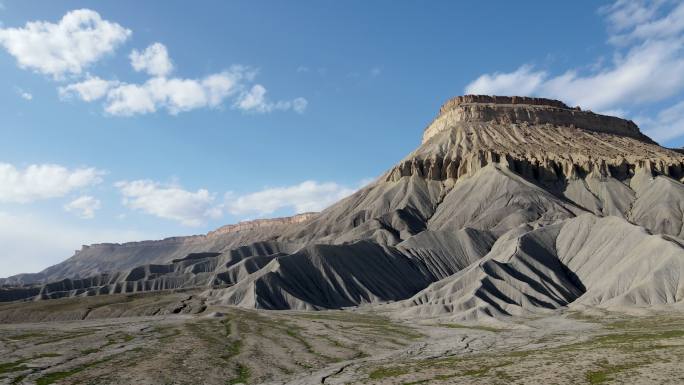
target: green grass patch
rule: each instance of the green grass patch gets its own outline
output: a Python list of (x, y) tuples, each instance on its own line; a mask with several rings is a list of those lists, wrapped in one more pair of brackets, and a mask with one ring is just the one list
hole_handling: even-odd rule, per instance
[(443, 324), (439, 324), (439, 326), (448, 328), (459, 329), (469, 329), (480, 330), (490, 332), (500, 332), (503, 330), (497, 328), (478, 325), (465, 325), (453, 323), (447, 323)]
[(247, 384), (250, 377), (251, 373), (250, 369), (246, 366), (241, 364), (238, 364), (236, 368), (236, 377), (235, 377), (227, 382), (228, 385), (243, 384)]
[(111, 358), (105, 358), (105, 359), (93, 362), (70, 370), (50, 373), (36, 380), (36, 385), (48, 385), (75, 375), (95, 366), (111, 360)]
[(59, 342), (66, 340), (74, 339), (89, 335), (94, 334), (94, 331), (84, 331), (82, 332), (75, 332), (60, 336), (36, 343), (36, 345), (42, 345), (54, 343)]
[(0, 363), (0, 374), (10, 373), (13, 372), (22, 371), (28, 369), (28, 367), (24, 364), (29, 360), (20, 360), (18, 361), (6, 363)]
[(62, 354), (54, 353), (43, 353), (32, 357), (32, 359), (49, 358), (60, 357), (61, 355)]
[(374, 329), (381, 333), (389, 333), (395, 335), (399, 335), (410, 340), (422, 338), (424, 336), (413, 329), (393, 322), (388, 318), (374, 315), (340, 311), (335, 312), (307, 313), (297, 314), (297, 317), (314, 320), (323, 320), (357, 324), (361, 328)]
[(157, 339), (160, 341), (167, 341), (172, 339), (181, 334), (180, 330), (176, 328), (166, 327), (160, 327), (158, 326), (154, 328), (154, 332), (160, 334), (160, 335)]
[(21, 375), (13, 379), (13, 380), (11, 383), (11, 385), (16, 385), (22, 383), (23, 381), (27, 376), (26, 374), (22, 375)]
[(410, 369), (405, 367), (382, 367), (374, 370), (369, 374), (369, 379), (374, 380), (395, 377), (410, 373)]
[(37, 385), (48, 385), (69, 377), (82, 371), (80, 368), (68, 371), (64, 371), (51, 373), (38, 379), (36, 382)]
[(17, 335), (11, 336), (9, 338), (10, 340), (15, 341), (21, 341), (36, 338), (44, 337), (47, 335), (43, 333), (34, 332), (30, 332), (32, 333), (25, 333)]
[(319, 357), (324, 360), (333, 362), (339, 360), (335, 358), (327, 356), (315, 350), (311, 344), (303, 337), (299, 331), (299, 328), (291, 325), (286, 329), (284, 329), (285, 333), (290, 337), (294, 339), (302, 345), (308, 353)]
[(600, 384), (608, 382), (613, 380), (615, 375), (621, 372), (630, 370), (636, 368), (645, 364), (645, 362), (639, 362), (623, 363), (615, 365), (610, 365), (606, 359), (598, 363), (601, 369), (587, 372), (585, 376), (587, 380), (590, 384)]
[(240, 340), (237, 340), (233, 341), (228, 345), (226, 349), (226, 353), (222, 356), (223, 359), (228, 360), (229, 360), (240, 354), (240, 353), (242, 346), (242, 341)]
[(61, 354), (51, 353), (43, 353), (29, 358), (7, 363), (0, 363), (0, 374), (15, 372), (30, 369), (24, 364), (32, 360), (44, 358), (57, 357)]

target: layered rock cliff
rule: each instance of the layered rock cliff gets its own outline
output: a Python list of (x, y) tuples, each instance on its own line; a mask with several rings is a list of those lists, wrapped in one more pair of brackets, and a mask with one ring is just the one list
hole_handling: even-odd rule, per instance
[[(660, 146), (641, 133), (634, 122), (571, 108), (559, 101), (537, 98), (465, 95), (448, 101), (425, 131), (420, 146), (374, 182), (318, 214), (307, 214), (285, 219), (259, 221), (226, 226), (206, 235), (118, 245), (100, 245), (84, 248), (72, 258), (37, 275), (21, 276), (5, 282), (15, 285), (0, 292), (0, 299), (45, 298), (202, 287), (207, 302), (266, 309), (322, 309), (392, 301), (407, 315), (452, 315), (456, 317), (505, 316), (584, 303), (593, 306), (667, 304), (683, 301), (684, 261), (684, 154)], [(604, 271), (599, 278), (593, 271)], [(610, 264), (622, 265), (611, 270)]]

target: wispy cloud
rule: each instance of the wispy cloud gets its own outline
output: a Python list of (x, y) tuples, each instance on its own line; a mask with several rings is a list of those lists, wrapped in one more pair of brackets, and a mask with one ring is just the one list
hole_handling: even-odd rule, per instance
[(95, 211), (100, 209), (101, 205), (101, 201), (91, 196), (81, 196), (64, 205), (64, 210), (68, 212), (73, 212), (79, 217), (83, 219), (91, 219), (95, 217)]
[(268, 188), (255, 192), (242, 195), (238, 195), (228, 192), (225, 197), (227, 211), (235, 215), (246, 216), (260, 216), (269, 215), (281, 209), (288, 209), (298, 213), (321, 210), (343, 198), (355, 192), (358, 188), (345, 186), (334, 182), (320, 182), (309, 180), (296, 185)]
[(247, 112), (266, 113), (279, 110), (282, 111), (292, 110), (300, 114), (304, 113), (308, 105), (308, 101), (305, 99), (300, 97), (289, 101), (280, 101), (274, 102), (267, 99), (266, 94), (267, 90), (261, 84), (257, 84), (247, 91), (242, 92), (238, 99), (235, 101), (234, 107)]
[(199, 189), (194, 192), (186, 190), (176, 185), (166, 185), (149, 180), (137, 180), (135, 181), (125, 181), (117, 182), (115, 186), (119, 189), (123, 197), (123, 203), (126, 207), (144, 212), (161, 218), (173, 220), (187, 226), (199, 226), (209, 219), (222, 216), (221, 208), (215, 204), (215, 195), (204, 189)]
[[(527, 64), (522, 65), (514, 71), (483, 74), (465, 87), (465, 93), (516, 95), (537, 95), (561, 99), (571, 104), (600, 111), (617, 110), (629, 112), (634, 108), (664, 101), (681, 94), (684, 90), (684, 2), (668, 8), (665, 2), (617, 1), (611, 5), (601, 8), (600, 13), (606, 18), (610, 33), (608, 41), (614, 48), (613, 60), (609, 62), (597, 61), (590, 71), (574, 69), (555, 75)], [(657, 140), (667, 140), (684, 134), (681, 125), (673, 124), (669, 133), (662, 129), (652, 129), (647, 132)]]
[(33, 99), (33, 95), (29, 92), (21, 88), (17, 87), (15, 89), (18, 95), (23, 99), (27, 101), (31, 101)]

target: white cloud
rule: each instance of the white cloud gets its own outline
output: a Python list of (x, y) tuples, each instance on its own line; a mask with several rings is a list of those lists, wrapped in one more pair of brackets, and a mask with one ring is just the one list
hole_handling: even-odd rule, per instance
[(228, 211), (235, 215), (268, 215), (280, 209), (292, 209), (297, 213), (313, 211), (319, 211), (341, 199), (352, 194), (356, 189), (343, 186), (333, 182), (322, 183), (314, 181), (306, 181), (293, 186), (269, 188), (256, 192), (236, 197), (233, 193), (226, 194), (226, 206)]
[(604, 6), (599, 9), (599, 13), (605, 15), (610, 28), (617, 33), (644, 23), (653, 18), (664, 1), (632, 0), (618, 0), (611, 4)]
[(33, 95), (31, 93), (24, 90), (20, 88), (16, 88), (16, 91), (19, 96), (23, 99), (29, 101), (30, 101), (33, 99)]
[(0, 162), (0, 202), (28, 203), (37, 200), (61, 197), (73, 191), (100, 183), (104, 172), (93, 168), (85, 168), (69, 169), (60, 165), (50, 164), (31, 165), (22, 170), (17, 169), (14, 165)]
[(143, 114), (155, 112), (157, 107), (155, 101), (146, 88), (133, 84), (124, 84), (109, 91), (107, 95), (107, 102), (104, 110), (109, 114), (117, 116), (130, 116), (138, 114)]
[(672, 96), (684, 89), (684, 38), (677, 41), (648, 41), (630, 49), (626, 56), (616, 58), (613, 64), (597, 73), (582, 75), (575, 69), (551, 78), (545, 71), (535, 71), (527, 64), (510, 73), (485, 74), (466, 86), (466, 93), (512, 95), (537, 95), (561, 99), (569, 104), (597, 110), (623, 108), (627, 106), (660, 101)]
[(684, 100), (661, 111), (653, 118), (644, 116), (635, 118), (636, 123), (643, 129), (648, 136), (657, 141), (667, 141), (675, 138), (684, 135)]
[(609, 42), (618, 45), (624, 45), (634, 40), (657, 39), (666, 38), (678, 35), (684, 30), (684, 4), (679, 4), (662, 17), (659, 17), (659, 12), (668, 1), (629, 1), (621, 0), (608, 7), (600, 9), (605, 14), (614, 33), (609, 37)]
[(101, 205), (101, 201), (91, 196), (82, 196), (72, 201), (65, 205), (64, 204), (64, 209), (68, 212), (75, 212), (81, 218), (86, 219), (90, 219), (94, 218), (96, 210), (100, 209)]
[[(130, 116), (151, 113), (164, 109), (173, 115), (186, 111), (201, 108), (215, 108), (220, 107), (226, 98), (236, 95), (244, 88), (244, 83), (251, 80), (255, 75), (256, 71), (248, 67), (236, 65), (225, 71), (210, 75), (202, 79), (190, 79), (154, 77), (142, 84), (127, 84), (116, 81), (104, 80), (98, 77), (91, 77), (81, 82), (67, 85), (59, 89), (61, 97), (66, 98), (75, 96), (87, 102), (104, 99), (104, 108), (106, 113), (113, 116)], [(291, 101), (287, 108), (302, 113), (306, 107), (306, 102), (298, 99)], [(273, 108), (284, 109), (279, 104)]]
[(90, 102), (102, 98), (114, 87), (119, 85), (119, 81), (113, 81), (105, 80), (95, 76), (95, 77), (88, 76), (86, 80), (58, 88), (59, 96), (64, 99), (75, 96), (79, 97), (82, 101)]
[(14, 214), (0, 211), (0, 243), (3, 249), (3, 261), (0, 265), (0, 277), (4, 277), (19, 273), (36, 272), (62, 261), (73, 254), (75, 250), (86, 244), (106, 242), (123, 242), (159, 238), (160, 234), (144, 234), (137, 231), (131, 231), (115, 229), (95, 229), (91, 226), (78, 227), (69, 225), (62, 220), (54, 220), (30, 214)]
[[(667, 10), (662, 1), (648, 2), (619, 1), (600, 10), (605, 15), (611, 31), (609, 42), (616, 45), (612, 61), (605, 63), (600, 61), (588, 71), (573, 69), (554, 76), (543, 70), (535, 70), (531, 65), (523, 65), (513, 72), (486, 74), (482, 75), (465, 87), (466, 93), (512, 95), (535, 95), (560, 99), (569, 104), (600, 111), (620, 111), (629, 115), (630, 108), (660, 102), (684, 92), (684, 3)], [(661, 138), (672, 137), (668, 135), (657, 135)], [(656, 122), (661, 118), (651, 119)]]
[(308, 101), (301, 97), (296, 98), (292, 100), (284, 101), (270, 102), (266, 97), (267, 90), (261, 84), (257, 84), (247, 91), (242, 92), (238, 99), (235, 101), (234, 107), (246, 112), (267, 113), (277, 110), (283, 111), (292, 110), (300, 114), (304, 113), (308, 105)]
[(105, 111), (111, 115), (124, 116), (154, 112), (162, 107), (172, 114), (204, 107), (218, 107), (225, 98), (235, 93), (240, 86), (240, 81), (244, 78), (243, 68), (237, 67), (234, 69), (211, 75), (201, 80), (173, 78), (169, 79), (160, 77), (153, 78), (141, 85), (127, 84), (114, 88), (108, 93), (105, 107)]
[(191, 226), (198, 226), (204, 223), (207, 219), (220, 217), (222, 209), (214, 204), (215, 195), (204, 189), (200, 189), (195, 192), (185, 190), (177, 186), (165, 186), (149, 180), (137, 180), (132, 182), (124, 181), (116, 183), (123, 197), (123, 204), (130, 208), (163, 218), (177, 221), (184, 225)]
[(296, 112), (300, 114), (304, 113), (308, 105), (308, 101), (304, 98), (300, 97), (294, 99), (290, 102), (285, 102), (287, 103), (291, 103), (292, 109)]
[[(113, 116), (129, 116), (152, 113), (163, 109), (172, 115), (201, 108), (216, 108), (221, 106), (227, 98), (234, 98), (230, 105), (243, 111), (264, 112), (291, 110), (302, 114), (309, 103), (303, 98), (273, 102), (265, 98), (266, 89), (261, 85), (251, 85), (258, 71), (250, 67), (235, 65), (222, 72), (212, 74), (200, 79), (174, 77), (167, 77), (175, 70), (165, 45), (157, 42), (140, 51), (134, 49), (129, 56), (133, 70), (146, 72), (151, 78), (140, 84), (105, 79), (87, 74), (85, 79), (59, 87), (58, 92), (62, 99), (77, 98), (85, 102), (104, 100), (103, 108), (106, 114)], [(23, 28), (0, 29), (0, 42), (17, 60), (21, 67), (50, 75), (60, 80), (69, 74), (80, 75), (85, 69), (106, 54), (111, 53), (133, 33), (115, 23), (104, 20), (94, 11), (83, 9), (69, 12), (56, 24), (42, 21), (30, 22)], [(21, 91), (20, 96), (31, 101), (32, 94)]]
[(252, 110), (259, 112), (265, 112), (269, 108), (265, 100), (266, 89), (261, 85), (257, 84), (252, 87), (249, 91), (244, 92), (236, 103), (236, 107), (243, 110), (247, 111)]
[(515, 71), (508, 73), (504, 73), (496, 72), (492, 74), (484, 74), (471, 83), (466, 86), (465, 92), (472, 94), (489, 94), (512, 95), (526, 95), (534, 93), (546, 78), (546, 73), (542, 71), (535, 72), (530, 65), (523, 65)]
[(142, 53), (137, 50), (133, 50), (129, 56), (133, 68), (138, 72), (143, 71), (152, 76), (163, 77), (171, 73), (173, 69), (173, 65), (168, 55), (166, 47), (160, 43), (154, 43), (146, 48)]
[(44, 21), (37, 21), (27, 22), (23, 28), (0, 28), (0, 44), (16, 59), (19, 66), (28, 69), (60, 79), (67, 74), (81, 74), (83, 70), (97, 61), (107, 54), (111, 53), (131, 35), (131, 31), (116, 23), (103, 20), (97, 12), (86, 9), (82, 9), (67, 12), (57, 24)]

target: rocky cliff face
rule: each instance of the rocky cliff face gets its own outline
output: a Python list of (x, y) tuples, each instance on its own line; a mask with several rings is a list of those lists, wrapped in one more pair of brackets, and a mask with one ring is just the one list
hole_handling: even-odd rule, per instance
[(417, 173), (427, 178), (436, 180), (457, 179), (463, 175), (470, 175), (489, 163), (499, 163), (527, 176), (533, 176), (544, 181), (555, 181), (561, 179), (574, 179), (592, 174), (601, 177), (612, 176), (622, 180), (633, 176), (641, 169), (681, 179), (684, 175), (681, 153), (661, 147), (640, 132), (633, 122), (614, 117), (600, 115), (568, 107), (560, 101), (537, 98), (499, 97), (467, 95), (454, 98), (443, 105), (438, 116), (424, 131), (422, 146), (391, 170), (387, 178), (391, 180)]
[(440, 109), (438, 117), (424, 132), (423, 139), (423, 144), (437, 133), (455, 122), (493, 122), (506, 125), (511, 124), (550, 125), (554, 126), (575, 127), (590, 131), (607, 133), (636, 138), (651, 143), (655, 143), (640, 132), (637, 126), (633, 122), (615, 117), (596, 114), (589, 111), (582, 111), (580, 107), (571, 108), (560, 101), (542, 98), (466, 95), (456, 97), (446, 102)]
[[(205, 301), (254, 308), (279, 309), (320, 309), (392, 301), (407, 315), (452, 315), (457, 318), (512, 315), (581, 304), (596, 306), (666, 304), (684, 301), (684, 247), (684, 154), (659, 146), (640, 132), (634, 122), (571, 108), (558, 101), (537, 98), (466, 95), (448, 101), (424, 132), (421, 146), (371, 184), (319, 213), (226, 226), (206, 235), (136, 243), (86, 247), (70, 259), (37, 275), (20, 276), (4, 282), (14, 284), (0, 292), (0, 299), (43, 298), (203, 287)], [(32, 282), (50, 282), (33, 285), (15, 286)]]

